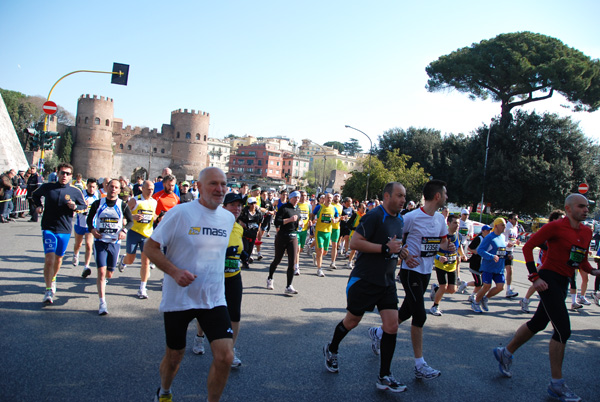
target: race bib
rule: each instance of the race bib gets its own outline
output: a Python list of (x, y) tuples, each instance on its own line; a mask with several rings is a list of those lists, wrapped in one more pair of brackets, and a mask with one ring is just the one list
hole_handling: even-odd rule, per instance
[(119, 220), (118, 218), (101, 218), (98, 230), (101, 233), (109, 234), (113, 234), (115, 233), (120, 229)]
[(571, 248), (569, 259), (567, 263), (568, 266), (575, 268), (579, 267), (580, 263), (586, 258), (586, 254), (587, 250), (583, 248), (574, 245)]
[(153, 211), (144, 210), (140, 210), (139, 209), (138, 214), (142, 215), (142, 219), (139, 222), (139, 223), (146, 224), (151, 222), (152, 220), (153, 215)]
[(422, 237), (421, 242), (421, 250), (420, 257), (431, 257), (436, 255), (439, 249), (441, 241), (441, 237)]
[(499, 247), (497, 250), (496, 254), (500, 259), (504, 259), (506, 257), (507, 253), (506, 248), (504, 247)]
[(321, 217), (321, 222), (324, 223), (330, 223), (332, 222), (332, 218), (330, 214), (323, 214)]
[(468, 228), (462, 228), (460, 229), (459, 230), (459, 234), (462, 236), (466, 236), (468, 233)]
[(258, 228), (258, 224), (256, 223), (251, 223), (248, 225), (248, 229), (252, 229), (250, 230), (256, 229)]
[(239, 271), (240, 264), (240, 260), (238, 259), (226, 259), (225, 262), (225, 273), (234, 273), (238, 271)]
[(308, 212), (302, 211), (301, 212), (301, 216), (302, 220), (304, 220), (308, 219), (309, 215)]
[(457, 254), (450, 254), (452, 255), (447, 255), (447, 260), (446, 264), (450, 264), (454, 263), (457, 259)]

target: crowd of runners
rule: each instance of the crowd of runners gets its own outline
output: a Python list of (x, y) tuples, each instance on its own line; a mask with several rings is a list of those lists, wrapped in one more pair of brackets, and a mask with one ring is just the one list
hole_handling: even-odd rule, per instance
[[(584, 224), (589, 209), (586, 198), (576, 194), (567, 196), (563, 210), (552, 211), (548, 222), (523, 245), (519, 241), (517, 214), (496, 218), (491, 225), (484, 225), (477, 234), (467, 208), (458, 215), (448, 214), (446, 183), (432, 179), (423, 188), (423, 205), (407, 202), (404, 185), (396, 182), (387, 183), (379, 200), (360, 201), (330, 193), (312, 195), (301, 189), (276, 191), (242, 183), (239, 188), (228, 188), (224, 173), (216, 168), (203, 169), (196, 182), (178, 182), (168, 167), (156, 181), (138, 179), (133, 185), (124, 177), (116, 179), (73, 178), (73, 167), (65, 162), (57, 167), (55, 181), (43, 182), (32, 167), (27, 182), (31, 221), (41, 220), (44, 253), (44, 304), (52, 305), (57, 293), (57, 277), (66, 254), (74, 267), (80, 265), (80, 248), (84, 246), (82, 279), (92, 276), (92, 257), (95, 264), (100, 316), (109, 315), (106, 288), (114, 274), (133, 264), (140, 249), (140, 285), (136, 294), (139, 299), (148, 299), (147, 284), (153, 267), (164, 272), (160, 310), (165, 316), (166, 352), (160, 366), (161, 384), (156, 393), (156, 401), (172, 401), (171, 386), (185, 352), (188, 322), (196, 320), (197, 331), (191, 351), (204, 355), (206, 338), (212, 351), (213, 359), (207, 383), (209, 401), (219, 401), (231, 369), (243, 365), (234, 347), (240, 328), (243, 288), (241, 272), (262, 259), (263, 238), (274, 236), (273, 255), (265, 281), (267, 290), (281, 289), (289, 297), (299, 293), (292, 283), (296, 276), (312, 274), (325, 279), (327, 270), (348, 269), (346, 316), (334, 327), (332, 339), (322, 348), (327, 372), (339, 372), (338, 350), (345, 335), (359, 324), (365, 312), (378, 309), (382, 326), (367, 329), (370, 348), (381, 358), (376, 388), (401, 393), (407, 388), (390, 373), (399, 324), (409, 320), (414, 359), (414, 374), (417, 379), (433, 380), (442, 374), (424, 361), (423, 332), (428, 313), (441, 318), (444, 294), (467, 293), (472, 311), (478, 314), (493, 311), (493, 297), (517, 298), (518, 294), (511, 282), (515, 247), (522, 247), (531, 285), (519, 303), (522, 311), (529, 314), (530, 300), (536, 291), (541, 299), (532, 318), (518, 329), (506, 347), (492, 350), (502, 374), (510, 378), (513, 353), (551, 322), (554, 328), (549, 350), (551, 377), (548, 394), (563, 401), (579, 401), (562, 378), (562, 360), (571, 329), (565, 300), (570, 286), (572, 311), (593, 303), (586, 298), (589, 273), (596, 276), (591, 298), (600, 306), (600, 270), (592, 268), (588, 261), (592, 231)], [(274, 273), (285, 256), (287, 260), (286, 286), (276, 287)], [(72, 230), (75, 238), (72, 253), (67, 251)], [(580, 294), (577, 290), (577, 271), (581, 276)], [(540, 248), (539, 256), (534, 260), (533, 248)], [(121, 254), (121, 242), (125, 242), (125, 253)], [(430, 283), (434, 270), (436, 283)], [(429, 293), (431, 305), (424, 298)]]

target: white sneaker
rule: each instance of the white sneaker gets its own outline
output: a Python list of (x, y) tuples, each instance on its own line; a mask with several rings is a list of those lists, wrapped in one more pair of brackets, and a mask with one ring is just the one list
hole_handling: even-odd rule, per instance
[(430, 313), (435, 316), (442, 316), (442, 313), (438, 306), (432, 306), (430, 310)]
[(529, 313), (529, 300), (521, 299), (519, 302), (519, 303), (521, 307), (521, 311), (525, 313)]
[(117, 267), (119, 271), (119, 272), (123, 272), (125, 268), (123, 261), (124, 262), (125, 255), (122, 255), (119, 259)]
[(51, 290), (46, 290), (43, 300), (43, 303), (48, 304), (53, 304), (53, 295)]
[(199, 336), (195, 335), (194, 338), (194, 342), (192, 350), (193, 353), (199, 355), (203, 355), (205, 352), (204, 341), (205, 337), (203, 336)]
[(468, 284), (467, 286), (467, 282), (463, 281), (461, 281), (460, 285), (457, 292), (461, 294), (464, 294), (466, 291)]
[(235, 348), (234, 349), (234, 358), (231, 365), (231, 368), (239, 368), (242, 364), (242, 363), (237, 354), (237, 352)]
[(56, 293), (56, 280), (53, 280), (51, 283), (52, 296), (54, 297)]
[(318, 269), (317, 274), (317, 276), (321, 277), (325, 277), (325, 275), (322, 269)]
[(572, 311), (579, 309), (583, 307), (582, 305), (576, 302), (573, 302), (571, 305), (571, 310), (574, 310)]
[(77, 267), (79, 263), (79, 260), (78, 255), (74, 255), (73, 259), (72, 264), (74, 267)]
[(108, 314), (107, 303), (105, 302), (101, 302), (99, 306), (99, 312), (98, 314), (102, 316)]
[(317, 266), (316, 261), (316, 252), (313, 252), (312, 255), (313, 261), (313, 265), (316, 266)]
[(349, 260), (347, 266), (348, 269), (354, 269), (354, 260)]
[(517, 296), (518, 296), (518, 292), (516, 292), (511, 289), (506, 291), (506, 298), (513, 298)]
[(594, 292), (593, 294), (592, 292), (592, 298), (594, 299), (595, 305), (596, 303), (599, 307), (600, 305), (600, 294), (598, 292)]
[(294, 270), (294, 274), (295, 276), (299, 276), (300, 274), (300, 270), (299, 268), (295, 268)]
[(147, 289), (139, 289), (137, 293), (137, 297), (140, 299), (148, 299)]
[(274, 280), (272, 279), (267, 279), (267, 289), (272, 290), (274, 290)]
[(418, 368), (415, 366), (414, 372), (417, 379), (430, 380), (438, 377), (442, 374), (441, 373), (440, 371), (432, 368), (425, 363), (425, 364)]
[(577, 299), (577, 302), (582, 305), (591, 305), (591, 302), (589, 300), (588, 301), (584, 295), (579, 295)]
[(285, 294), (298, 294), (298, 291), (294, 289), (295, 288), (291, 285), (285, 288)]
[(329, 267), (331, 268), (329, 269), (337, 269), (337, 267), (334, 262), (332, 262)]
[(475, 301), (475, 295), (473, 294), (471, 294), (468, 299), (468, 300), (470, 303), (474, 303)]

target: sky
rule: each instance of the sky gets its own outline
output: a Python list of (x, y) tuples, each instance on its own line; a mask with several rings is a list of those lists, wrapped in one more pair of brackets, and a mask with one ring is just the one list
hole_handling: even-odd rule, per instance
[[(114, 98), (114, 114), (126, 125), (158, 128), (170, 122), (170, 112), (182, 108), (210, 112), (210, 137), (222, 138), (228, 135), (283, 136), (299, 141), (306, 138), (321, 144), (328, 141), (344, 142), (356, 137), (365, 151), (369, 149), (369, 138), (344, 126), (349, 125), (367, 133), (376, 147), (379, 136), (391, 128), (433, 128), (445, 133), (470, 133), (500, 113), (500, 104), (489, 101), (470, 100), (466, 94), (451, 91), (431, 93), (426, 90), (426, 66), (441, 56), (505, 32), (530, 31), (551, 36), (595, 59), (600, 58), (600, 3), (596, 0), (566, 1), (544, 0), (488, 2), (476, 1), (432, 1), (426, 2), (382, 1), (172, 1), (15, 1), (1, 0), (0, 11), (0, 88), (46, 97), (57, 79), (70, 72), (80, 69), (110, 71), (114, 61), (131, 65), (128, 86), (111, 85), (109, 74), (78, 73), (65, 78), (54, 89), (51, 99), (75, 115), (79, 96), (89, 94)], [(531, 104), (527, 109), (573, 117), (588, 136), (600, 141), (600, 113), (573, 113), (560, 106), (567, 102), (558, 94), (551, 99)]]

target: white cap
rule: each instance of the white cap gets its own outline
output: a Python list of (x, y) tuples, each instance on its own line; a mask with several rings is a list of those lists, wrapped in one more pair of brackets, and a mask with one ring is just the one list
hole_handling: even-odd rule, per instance
[(461, 213), (462, 214), (460, 215), (465, 214), (469, 215), (471, 213), (466, 209), (462, 209)]
[(247, 204), (249, 204), (256, 203), (257, 201), (255, 197), (249, 197), (247, 200)]

